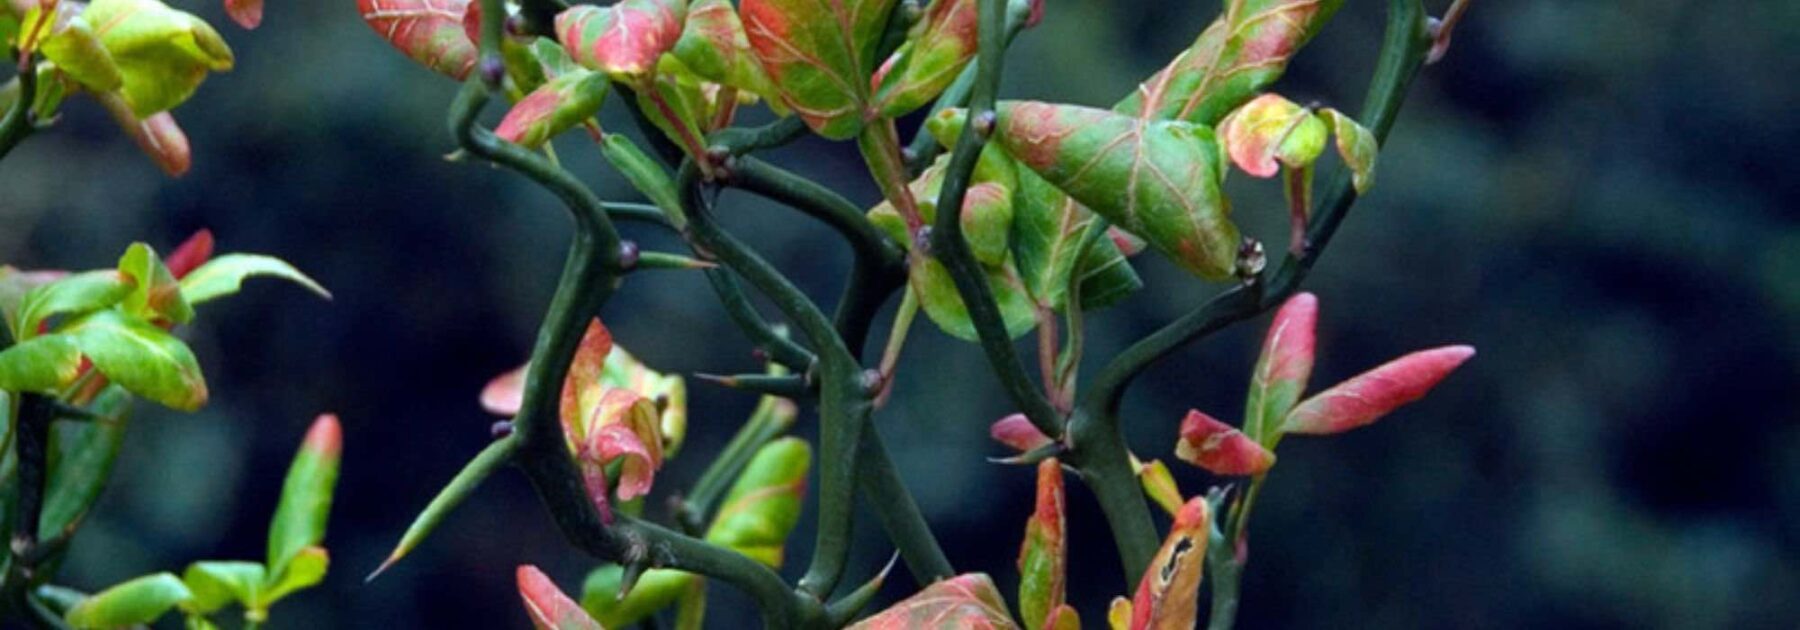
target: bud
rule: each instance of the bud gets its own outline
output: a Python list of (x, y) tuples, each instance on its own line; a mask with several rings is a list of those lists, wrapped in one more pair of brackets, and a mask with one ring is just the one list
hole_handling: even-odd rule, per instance
[(1318, 299), (1310, 293), (1302, 292), (1288, 299), (1273, 318), (1252, 376), (1250, 388), (1246, 401), (1245, 424), (1247, 433), (1263, 445), (1272, 445), (1279, 427), (1304, 392), (1314, 364), (1316, 323), (1318, 310)]
[(1015, 413), (995, 422), (990, 428), (990, 436), (995, 440), (1020, 452), (1027, 452), (1050, 445), (1053, 441), (1042, 432), (1022, 413)]
[(224, 0), (224, 7), (230, 18), (244, 29), (253, 30), (259, 26), (263, 17), (263, 0)]
[(318, 545), (323, 541), (339, 469), (342, 447), (342, 431), (338, 418), (331, 414), (321, 414), (312, 424), (293, 460), (284, 483), (281, 496), (269, 530), (267, 567), (269, 575), (281, 575), (285, 566), (306, 549)]
[(1275, 462), (1274, 454), (1238, 430), (1197, 410), (1191, 410), (1181, 424), (1180, 437), (1176, 446), (1176, 457), (1220, 476), (1242, 476), (1259, 475), (1267, 471)]
[(1282, 432), (1317, 435), (1338, 433), (1370, 424), (1396, 408), (1419, 399), (1451, 372), (1476, 353), (1473, 347), (1458, 345), (1412, 353), (1357, 376), (1316, 395), (1298, 405), (1287, 417), (1282, 427)]
[(1167, 465), (1159, 460), (1152, 460), (1139, 466), (1137, 473), (1146, 495), (1172, 516), (1178, 512), (1182, 504), (1182, 497), (1178, 487)]
[(214, 239), (210, 230), (204, 228), (197, 231), (175, 249), (167, 258), (165, 263), (173, 276), (178, 279), (183, 278), (211, 258), (214, 247)]

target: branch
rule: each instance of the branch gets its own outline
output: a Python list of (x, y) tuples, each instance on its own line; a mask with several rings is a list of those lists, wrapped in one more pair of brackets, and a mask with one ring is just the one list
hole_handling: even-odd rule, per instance
[(30, 63), (29, 58), (20, 64), (21, 70), (16, 78), (19, 88), (16, 99), (0, 120), (0, 158), (4, 158), (13, 148), (33, 131), (35, 127), (34, 117), (30, 110), (36, 98), (36, 71), (35, 64)]
[(40, 560), (38, 533), (48, 473), (48, 455), (50, 427), (55, 415), (52, 399), (40, 394), (19, 393), (13, 441), (16, 459), (17, 489), (9, 551), (11, 557), (4, 576), (4, 600), (0, 605), (23, 616), (30, 608), (29, 593), (41, 577), (35, 573)]
[(771, 360), (797, 373), (804, 374), (810, 372), (817, 359), (814, 354), (775, 329), (756, 309), (745, 294), (734, 273), (725, 269), (713, 269), (706, 272), (707, 277), (731, 319), (751, 340), (752, 344)]
[(955, 571), (925, 521), (915, 501), (906, 489), (881, 440), (878, 429), (871, 427), (863, 439), (860, 463), (859, 486), (877, 518), (919, 584), (924, 586), (955, 575)]
[[(930, 239), (932, 252), (947, 268), (968, 311), (990, 363), (1010, 398), (1040, 431), (1053, 438), (1061, 437), (1063, 430), (1062, 419), (1037, 384), (1033, 383), (1008, 334), (986, 277), (963, 236), (959, 211), (937, 212)], [(969, 121), (957, 143), (946, 171), (937, 209), (960, 209), (980, 153), (991, 133), (1005, 42), (1000, 26), (1005, 17), (1007, 3), (1003, 0), (982, 0), (980, 7), (978, 74), (969, 108)]]

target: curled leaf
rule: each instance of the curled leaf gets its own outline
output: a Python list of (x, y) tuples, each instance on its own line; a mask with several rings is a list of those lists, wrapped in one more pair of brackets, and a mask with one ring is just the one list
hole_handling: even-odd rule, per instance
[(604, 391), (600, 385), (606, 357), (612, 351), (613, 343), (610, 331), (595, 317), (590, 322), (580, 341), (566, 373), (560, 399), (560, 417), (571, 447), (584, 443), (590, 426), (589, 420), (597, 417), (594, 412), (600, 401)]
[(1142, 578), (1129, 608), (1132, 630), (1188, 630), (1196, 626), (1197, 604), (1210, 531), (1208, 505), (1204, 497), (1195, 497), (1184, 504), (1176, 516), (1170, 532)]
[(148, 320), (180, 324), (189, 322), (193, 316), (192, 306), (185, 298), (179, 284), (173, 274), (149, 246), (141, 242), (132, 244), (118, 262), (118, 271), (132, 278), (134, 285), (132, 292), (126, 296), (121, 305), (125, 312)]
[(325, 299), (331, 299), (331, 293), (313, 279), (283, 260), (270, 256), (255, 254), (230, 253), (209, 260), (181, 278), (181, 293), (189, 303), (198, 304), (235, 294), (241, 290), (244, 281), (253, 277), (268, 277), (282, 279), (296, 284)]
[[(44, 25), (48, 33), (38, 48), (55, 66), (86, 89), (96, 92), (111, 92), (120, 88), (123, 83), (122, 74), (112, 56), (87, 20), (75, 15), (74, 7), (64, 3), (59, 11), (54, 11), (53, 23)], [(25, 29), (38, 28), (31, 18), (44, 13), (35, 11), (27, 15)]]
[(521, 565), (516, 572), (517, 588), (535, 628), (539, 630), (603, 630), (602, 626), (586, 613), (580, 606), (561, 591), (542, 571), (531, 565)]
[(1364, 194), (1373, 186), (1379, 146), (1374, 133), (1337, 109), (1326, 108), (1318, 114), (1331, 124), (1338, 153), (1352, 173), (1353, 186), (1359, 195)]
[(46, 321), (55, 316), (74, 316), (110, 307), (126, 299), (136, 288), (135, 277), (116, 270), (97, 270), (64, 276), (29, 289), (19, 301), (14, 332), (16, 338), (28, 339), (37, 334)]
[(610, 6), (575, 5), (556, 16), (556, 31), (572, 59), (583, 66), (604, 73), (615, 80), (635, 84), (642, 82), (656, 69), (658, 58), (673, 47), (682, 34), (684, 3), (674, 0), (623, 0)]
[(358, 0), (358, 7), (365, 22), (392, 45), (410, 58), (426, 67), (460, 81), (467, 77), (474, 66), (479, 53), (476, 43), (464, 32), (463, 20), (470, 4), (469, 0)]
[(194, 355), (185, 344), (159, 327), (114, 310), (103, 310), (81, 317), (62, 330), (74, 339), (84, 355), (93, 362), (95, 368), (113, 382), (138, 395), (177, 410), (192, 411), (204, 405), (209, 394)]
[(94, 27), (96, 33), (116, 64), (122, 78), (121, 94), (133, 113), (141, 119), (177, 106), (191, 96), (209, 72), (229, 71), (234, 65), (233, 54), (219, 33), (198, 17), (169, 7), (158, 0), (94, 0), (81, 17)]
[(1314, 363), (1318, 300), (1312, 293), (1302, 292), (1288, 299), (1273, 318), (1253, 373), (1246, 404), (1245, 432), (1263, 445), (1271, 444), (1281, 424), (1305, 391)]
[[(623, 460), (616, 494), (622, 500), (629, 500), (648, 494), (654, 481), (655, 472), (663, 463), (659, 422), (652, 404), (637, 393), (622, 389), (609, 389), (604, 391), (587, 424), (585, 441), (577, 452), (584, 465), (601, 469), (616, 460)], [(603, 501), (604, 497), (595, 497), (596, 502)]]
[(814, 0), (743, 0), (739, 11), (751, 49), (776, 87), (783, 102), (820, 135), (838, 140), (855, 137), (863, 125), (863, 117), (870, 103), (870, 80), (866, 70), (872, 66), (874, 51), (895, 0), (837, 0), (827, 3)]
[(1370, 424), (1396, 408), (1419, 399), (1451, 372), (1476, 353), (1473, 347), (1459, 345), (1442, 347), (1408, 354), (1339, 384), (1300, 403), (1287, 417), (1281, 429), (1285, 433), (1320, 435), (1338, 433)]
[(1066, 540), (1064, 522), (1064, 497), (1061, 464), (1053, 457), (1039, 463), (1037, 473), (1037, 491), (1034, 512), (1028, 521), (1017, 564), (1021, 578), (1018, 597), (1021, 615), (1027, 630), (1052, 629), (1053, 614), (1064, 605), (1066, 576)]
[(1191, 410), (1181, 424), (1180, 436), (1175, 449), (1177, 458), (1221, 476), (1245, 476), (1262, 474), (1275, 464), (1275, 455), (1263, 446), (1236, 429), (1197, 410)]
[(1009, 616), (1006, 605), (990, 577), (982, 573), (968, 573), (934, 583), (916, 594), (875, 615), (854, 624), (849, 628), (860, 630), (898, 630), (936, 628), (962, 628), (998, 630), (1010, 630), (1018, 627)]
[(1222, 121), (1219, 131), (1224, 147), (1234, 163), (1248, 174), (1261, 178), (1273, 177), (1282, 165), (1295, 170), (1309, 166), (1322, 154), (1329, 131), (1325, 123), (1311, 111), (1277, 94), (1264, 94), (1235, 111)]
[(1042, 432), (1022, 413), (1015, 413), (995, 422), (990, 428), (990, 436), (995, 440), (1020, 452), (1028, 452), (1051, 444), (1052, 440)]

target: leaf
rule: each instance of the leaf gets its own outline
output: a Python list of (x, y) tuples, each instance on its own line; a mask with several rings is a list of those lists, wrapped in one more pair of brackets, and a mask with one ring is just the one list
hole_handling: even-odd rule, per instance
[(1141, 279), (1111, 239), (1097, 243), (1084, 254), (1076, 252), (1086, 231), (1096, 218), (1091, 212), (1032, 171), (1019, 172), (1020, 192), (1016, 195), (1012, 237), (1016, 259), (1023, 279), (1037, 305), (1060, 311), (1066, 308), (1071, 276), (1079, 263), (1084, 271), (1080, 291), (1083, 308), (1099, 308), (1113, 303), (1143, 286)]
[(212, 613), (234, 603), (249, 609), (259, 608), (262, 603), (262, 587), (266, 579), (265, 567), (259, 563), (243, 561), (201, 561), (190, 564), (184, 573), (184, 583), (192, 594), (192, 599), (185, 603), (184, 610), (203, 615)]
[(995, 440), (1020, 452), (1028, 452), (1051, 444), (1052, 440), (1042, 432), (1022, 413), (1015, 413), (995, 422), (990, 428), (990, 436)]
[(263, 17), (263, 0), (224, 0), (224, 8), (231, 19), (244, 29), (251, 30), (256, 29), (260, 24)]
[(1180, 427), (1180, 435), (1175, 451), (1177, 458), (1220, 476), (1248, 476), (1262, 474), (1275, 464), (1275, 454), (1240, 431), (1197, 410), (1190, 410)]
[(497, 376), (482, 389), (480, 396), (480, 403), (484, 410), (500, 416), (512, 416), (518, 414), (522, 406), (523, 398), (523, 389), (528, 366), (523, 366)]
[(1273, 318), (1252, 376), (1249, 392), (1246, 399), (1245, 433), (1264, 446), (1272, 445), (1279, 428), (1304, 392), (1314, 365), (1315, 333), (1318, 309), (1317, 298), (1310, 293), (1302, 292), (1287, 300)]
[(305, 550), (319, 544), (324, 538), (342, 453), (342, 430), (337, 416), (323, 413), (311, 425), (289, 468), (269, 531), (267, 562), (271, 575), (281, 575), (290, 561)]
[(603, 392), (601, 381), (606, 356), (612, 351), (613, 341), (610, 332), (598, 318), (593, 318), (585, 330), (568, 367), (560, 397), (560, 417), (571, 446), (584, 443), (590, 426), (589, 419), (596, 417), (595, 410), (599, 405)]
[(66, 326), (62, 331), (74, 338), (82, 352), (103, 375), (132, 393), (177, 410), (192, 411), (204, 405), (208, 396), (206, 385), (194, 355), (184, 343), (158, 327), (115, 311), (100, 311), (85, 316)]
[[(979, 336), (954, 281), (947, 268), (935, 257), (927, 257), (909, 269), (909, 285), (918, 293), (921, 306), (929, 318), (948, 335), (967, 341), (979, 341)], [(1010, 264), (1003, 268), (983, 267), (983, 271), (998, 306), (1009, 338), (1016, 338), (1030, 331), (1036, 325), (1036, 311), (1016, 270)]]
[(410, 58), (426, 67), (460, 81), (466, 78), (475, 65), (479, 52), (475, 42), (465, 34), (462, 22), (470, 4), (467, 0), (357, 0), (360, 13), (365, 22), (392, 45)]
[(114, 628), (152, 622), (191, 596), (189, 589), (173, 574), (165, 572), (139, 577), (114, 586), (81, 601), (66, 612), (64, 620), (76, 628), (89, 629)]
[(1063, 604), (1053, 609), (1042, 626), (1048, 630), (1080, 630), (1080, 620), (1079, 615), (1075, 608), (1067, 604)]
[[(75, 8), (65, 3), (64, 10), (55, 11), (54, 25), (45, 25), (50, 35), (39, 45), (39, 50), (64, 73), (88, 90), (98, 92), (111, 92), (123, 86), (121, 71), (88, 21), (74, 14)], [(36, 28), (32, 24), (40, 10), (27, 14), (26, 22), (27, 28)]]
[(1307, 168), (1322, 154), (1329, 131), (1325, 123), (1308, 109), (1276, 94), (1264, 94), (1231, 113), (1219, 125), (1219, 135), (1227, 153), (1238, 167), (1254, 177), (1265, 178), (1274, 176), (1282, 165), (1292, 169)]
[(126, 432), (131, 401), (122, 388), (110, 387), (103, 390), (87, 408), (95, 417), (85, 422), (60, 422), (52, 425), (47, 478), (39, 524), (39, 532), (63, 532), (77, 525), (92, 507), (109, 479)]
[(658, 429), (663, 441), (664, 458), (672, 457), (684, 439), (687, 427), (687, 397), (684, 379), (678, 375), (659, 373), (647, 367), (622, 347), (616, 346), (607, 356), (602, 370), (601, 381), (604, 386), (628, 389), (653, 402), (658, 411)]
[(219, 256), (198, 267), (181, 279), (181, 292), (191, 304), (199, 304), (236, 293), (241, 290), (243, 282), (248, 278), (263, 276), (285, 279), (301, 286), (325, 299), (331, 299), (331, 293), (309, 277), (281, 259), (266, 255), (233, 253)]
[(316, 546), (305, 548), (293, 556), (279, 574), (271, 573), (268, 581), (263, 588), (262, 606), (267, 607), (295, 592), (316, 585), (322, 581), (329, 567), (329, 555), (326, 549)]
[(78, 348), (72, 338), (62, 335), (52, 334), (33, 338), (0, 351), (0, 390), (12, 392), (29, 392), (54, 393), (77, 379), (81, 362)]
[(780, 568), (786, 540), (798, 523), (801, 514), (811, 460), (811, 448), (803, 439), (786, 437), (771, 442), (761, 447), (732, 485), (705, 536), (708, 542), (726, 546), (772, 567)]
[(184, 175), (190, 169), (192, 156), (189, 140), (172, 115), (167, 112), (161, 112), (145, 117), (140, 117), (118, 92), (93, 95), (113, 117), (116, 123), (141, 151), (169, 176), (176, 177)]
[(1050, 627), (1051, 614), (1064, 604), (1066, 576), (1066, 540), (1064, 520), (1065, 503), (1061, 465), (1056, 458), (1039, 461), (1037, 473), (1037, 490), (1034, 512), (1028, 521), (1017, 564), (1021, 578), (1018, 597), (1021, 617), (1027, 630), (1039, 630)]
[(989, 267), (1003, 266), (1008, 259), (1008, 235), (1013, 219), (1012, 191), (1002, 185), (994, 182), (981, 182), (967, 188), (961, 220), (964, 236), (978, 261)]
[(197, 231), (173, 250), (164, 262), (173, 276), (180, 279), (190, 274), (197, 268), (212, 258), (214, 247), (214, 239), (210, 230), (204, 228)]
[(9, 265), (0, 265), (0, 315), (10, 329), (17, 331), (26, 330), (19, 323), (19, 317), (25, 296), (33, 290), (69, 276), (68, 272), (58, 270), (40, 271), (23, 271)]
[(552, 138), (580, 124), (595, 115), (602, 105), (609, 83), (604, 75), (584, 69), (563, 74), (544, 83), (515, 104), (495, 130), (495, 134), (503, 139), (528, 148), (538, 148)]
[(1395, 409), (1420, 398), (1476, 352), (1473, 347), (1460, 345), (1442, 347), (1408, 354), (1339, 384), (1299, 404), (1287, 417), (1280, 430), (1284, 433), (1322, 435), (1338, 433), (1370, 424)]
[(674, 57), (694, 74), (707, 80), (773, 99), (776, 94), (773, 84), (752, 52), (742, 21), (729, 0), (697, 0), (688, 6), (686, 26), (672, 51)]
[(639, 85), (655, 71), (658, 59), (673, 47), (682, 34), (684, 6), (679, 0), (623, 0), (610, 6), (576, 5), (560, 13), (555, 20), (556, 33), (572, 59), (583, 66), (603, 73), (618, 81)]
[(1318, 114), (1331, 124), (1335, 138), (1337, 151), (1353, 175), (1353, 186), (1359, 195), (1366, 194), (1374, 182), (1379, 145), (1372, 131), (1363, 126), (1347, 115), (1335, 109), (1327, 108)]
[(1161, 460), (1152, 460), (1139, 466), (1137, 473), (1145, 494), (1172, 517), (1178, 513), (1182, 504), (1182, 496), (1168, 467)]
[(616, 493), (621, 500), (628, 501), (648, 494), (653, 484), (656, 470), (663, 464), (658, 420), (653, 403), (632, 391), (621, 389), (606, 389), (586, 432), (587, 438), (581, 454), (584, 459), (592, 458), (601, 467), (622, 459)]
[(1229, 219), (1229, 206), (1220, 189), (1223, 171), (1212, 130), (1180, 122), (1144, 121), (1104, 110), (1033, 102), (1002, 102), (996, 137), (1007, 152), (1065, 193), (1123, 229), (1148, 239), (1150, 245), (1190, 272), (1207, 279), (1222, 280), (1232, 277), (1241, 241), (1237, 228)]
[(1180, 120), (1211, 126), (1280, 77), (1292, 56), (1316, 34), (1342, 4), (1342, 0), (1226, 0), (1224, 13), (1203, 32), (1194, 43), (1162, 70), (1141, 84), (1135, 92), (1115, 107), (1116, 111), (1148, 119)]
[(77, 316), (110, 307), (122, 301), (131, 294), (136, 285), (132, 277), (115, 270), (98, 270), (64, 276), (26, 291), (19, 303), (14, 334), (17, 339), (29, 339), (37, 334), (42, 322), (59, 315)]
[(1013, 629), (1018, 627), (1008, 615), (1005, 603), (989, 576), (982, 573), (967, 573), (929, 585), (918, 593), (871, 617), (854, 624), (849, 628), (864, 630), (896, 630), (938, 628), (989, 629), (994, 630)]
[(229, 71), (234, 65), (233, 54), (218, 32), (198, 17), (171, 8), (157, 0), (94, 0), (81, 16), (93, 26), (117, 66), (123, 79), (121, 92), (133, 113), (142, 118), (168, 110), (182, 103), (193, 94), (209, 72)]
[(602, 626), (589, 616), (536, 567), (531, 565), (521, 565), (517, 570), (517, 587), (535, 627), (539, 630), (603, 630)]
[(619, 591), (623, 582), (624, 568), (615, 564), (602, 567), (591, 572), (584, 582), (580, 606), (595, 618), (603, 627), (616, 628), (628, 627), (674, 605), (692, 585), (703, 580), (699, 576), (682, 571), (667, 569), (651, 569), (644, 571), (630, 591), (621, 597)]
[(150, 246), (140, 242), (131, 244), (119, 261), (118, 270), (132, 279), (135, 286), (122, 302), (123, 312), (152, 321), (166, 321), (181, 325), (192, 320), (193, 314), (192, 306), (184, 297), (182, 287)]
[(751, 49), (776, 87), (783, 102), (820, 135), (835, 140), (854, 138), (859, 132), (870, 103), (870, 71), (878, 42), (896, 0), (743, 0), (739, 11)]
[(977, 0), (936, 0), (929, 5), (921, 26), (915, 26), (915, 33), (881, 67), (873, 81), (876, 86), (875, 108), (885, 117), (896, 118), (927, 105), (953, 82), (976, 53), (979, 16)]
[(1210, 531), (1208, 505), (1204, 497), (1195, 497), (1184, 504), (1176, 516), (1170, 532), (1142, 578), (1130, 607), (1132, 630), (1190, 630), (1196, 626), (1197, 603)]

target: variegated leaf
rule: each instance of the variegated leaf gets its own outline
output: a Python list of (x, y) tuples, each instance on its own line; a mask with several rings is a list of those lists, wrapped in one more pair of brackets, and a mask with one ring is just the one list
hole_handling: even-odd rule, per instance
[(874, 50), (896, 0), (743, 0), (739, 10), (751, 49), (776, 87), (783, 102), (820, 135), (839, 140), (854, 137), (859, 132), (870, 103), (870, 73)]
[(851, 626), (854, 630), (916, 630), (946, 628), (978, 630), (1012, 630), (1018, 627), (1010, 617), (1005, 603), (991, 579), (983, 573), (969, 573), (934, 583), (918, 593), (871, 617)]
[(1252, 376), (1250, 387), (1246, 400), (1245, 433), (1262, 445), (1272, 445), (1278, 429), (1305, 391), (1314, 363), (1316, 325), (1318, 309), (1318, 299), (1311, 293), (1302, 292), (1288, 299), (1273, 318)]
[(1338, 433), (1370, 424), (1398, 407), (1417, 400), (1474, 354), (1476, 350), (1469, 346), (1448, 346), (1409, 354), (1341, 383), (1302, 402), (1290, 413), (1282, 426), (1282, 432), (1318, 435)]
[(465, 32), (463, 22), (470, 0), (358, 0), (359, 9), (365, 22), (397, 49), (424, 66), (458, 80), (465, 79), (473, 67), (479, 54), (476, 44)]
[(1054, 612), (1064, 604), (1066, 576), (1066, 541), (1064, 521), (1064, 495), (1061, 465), (1057, 459), (1049, 458), (1039, 463), (1037, 473), (1037, 491), (1034, 512), (1028, 521), (1017, 564), (1020, 572), (1019, 608), (1026, 630), (1043, 630)]
[(1182, 120), (1211, 126), (1279, 78), (1293, 55), (1317, 33), (1342, 4), (1342, 0), (1226, 0), (1224, 13), (1203, 32), (1194, 43), (1161, 71), (1141, 84), (1136, 92), (1117, 105), (1114, 110), (1148, 119)]

